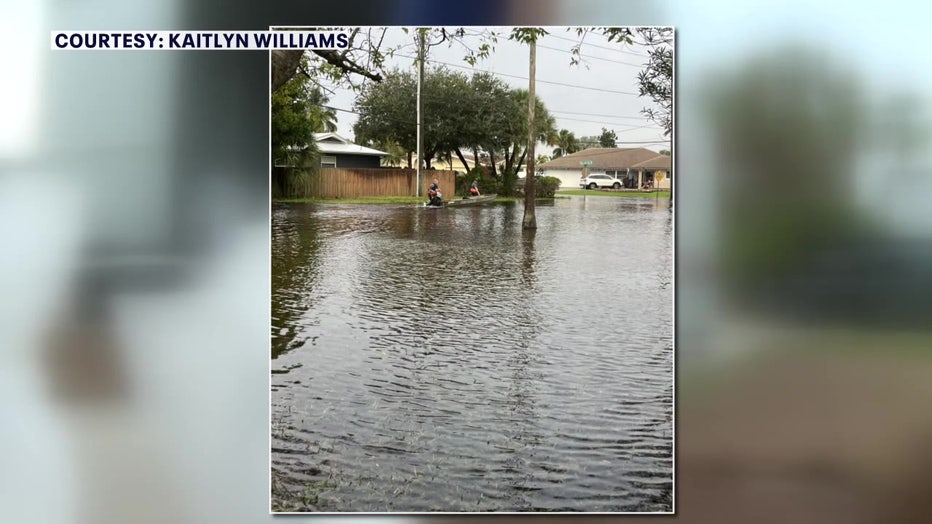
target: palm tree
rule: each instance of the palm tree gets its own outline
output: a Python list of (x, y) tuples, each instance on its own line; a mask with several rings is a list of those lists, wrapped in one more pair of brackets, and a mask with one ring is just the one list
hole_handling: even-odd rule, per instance
[(396, 142), (392, 141), (387, 141), (380, 144), (378, 148), (390, 154), (383, 158), (383, 163), (388, 166), (399, 167), (406, 159), (406, 152), (404, 148)]
[(307, 101), (310, 107), (309, 112), (309, 118), (313, 121), (316, 132), (335, 132), (337, 129), (337, 117), (336, 110), (327, 106), (329, 99), (319, 86), (308, 87), (308, 94)]
[(557, 136), (556, 144), (558, 147), (554, 149), (553, 158), (557, 158), (577, 152), (581, 149), (580, 143), (573, 133), (565, 129), (561, 129)]

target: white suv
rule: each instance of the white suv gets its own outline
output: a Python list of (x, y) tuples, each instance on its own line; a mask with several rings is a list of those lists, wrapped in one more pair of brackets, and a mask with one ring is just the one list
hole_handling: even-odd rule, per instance
[(623, 185), (622, 180), (606, 174), (590, 174), (589, 176), (580, 179), (579, 186), (584, 189), (595, 189), (599, 187), (604, 188), (609, 188), (620, 189)]

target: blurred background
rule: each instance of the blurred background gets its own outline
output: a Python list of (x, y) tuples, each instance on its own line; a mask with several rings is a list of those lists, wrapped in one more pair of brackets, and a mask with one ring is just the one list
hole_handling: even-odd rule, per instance
[[(932, 434), (930, 363), (932, 304), (932, 189), (929, 109), (932, 75), (922, 29), (931, 9), (921, 2), (681, 1), (473, 2), (467, 10), (428, 1), (309, 3), (152, 2), (132, 7), (112, 0), (42, 1), (3, 5), (0, 22), (0, 209), (0, 393), (0, 519), (4, 522), (259, 522), (268, 517), (268, 348), (269, 340), (268, 55), (260, 52), (50, 52), (50, 30), (103, 29), (264, 29), (273, 24), (306, 25), (674, 25), (676, 29), (677, 427), (676, 519), (688, 522), (924, 522), (931, 505), (928, 443)], [(379, 521), (414, 521), (414, 517), (378, 516)]]

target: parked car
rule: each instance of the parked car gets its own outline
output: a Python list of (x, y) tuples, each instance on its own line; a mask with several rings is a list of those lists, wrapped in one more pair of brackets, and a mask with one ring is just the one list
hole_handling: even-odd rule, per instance
[(585, 189), (608, 188), (612, 188), (617, 189), (623, 187), (623, 182), (621, 179), (605, 174), (591, 174), (587, 177), (581, 178), (579, 184), (581, 188)]

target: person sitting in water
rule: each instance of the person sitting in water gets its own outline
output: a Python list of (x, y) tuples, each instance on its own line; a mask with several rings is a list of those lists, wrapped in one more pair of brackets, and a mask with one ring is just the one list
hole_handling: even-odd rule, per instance
[(477, 181), (475, 179), (472, 183), (470, 190), (470, 194), (473, 196), (479, 196), (480, 194), (478, 187)]
[(429, 199), (428, 204), (429, 205), (437, 206), (442, 205), (442, 198), (441, 194), (439, 190), (439, 181), (436, 177), (432, 183), (429, 187), (428, 191), (428, 195)]

